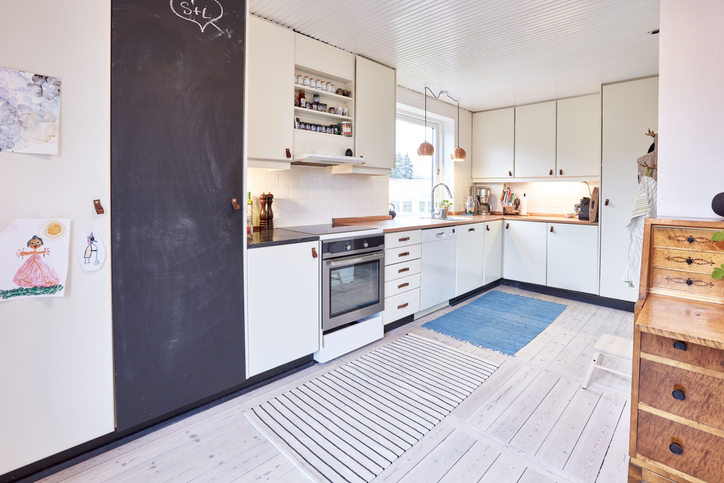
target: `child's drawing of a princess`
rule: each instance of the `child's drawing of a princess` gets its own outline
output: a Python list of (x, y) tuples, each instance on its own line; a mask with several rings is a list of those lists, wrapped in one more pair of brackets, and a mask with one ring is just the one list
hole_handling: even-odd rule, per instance
[(41, 260), (41, 254), (43, 257), (50, 252), (47, 248), (39, 250), (43, 244), (43, 240), (35, 234), (26, 244), (32, 250), (18, 250), (17, 255), (20, 257), (29, 256), (16, 273), (13, 281), (21, 287), (49, 287), (58, 285), (60, 281), (59, 277), (53, 269)]

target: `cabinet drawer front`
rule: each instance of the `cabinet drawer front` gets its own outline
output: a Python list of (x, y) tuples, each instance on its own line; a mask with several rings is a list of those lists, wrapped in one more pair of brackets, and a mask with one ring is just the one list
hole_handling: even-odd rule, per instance
[(724, 429), (724, 380), (710, 376), (672, 367), (643, 359), (640, 364), (640, 375), (639, 400), (650, 406), (715, 428)]
[(412, 275), (421, 273), (421, 261), (418, 257), (418, 259), (396, 264), (385, 266), (385, 282), (395, 280)]
[(385, 234), (385, 248), (388, 249), (417, 244), (421, 244), (421, 230), (411, 230), (409, 231), (390, 233)]
[(410, 260), (419, 259), (421, 255), (421, 245), (417, 244), (418, 245), (413, 245), (390, 249), (385, 249), (385, 265), (395, 264), (408, 261)]
[[(648, 333), (642, 333), (641, 338), (641, 352), (659, 356), (708, 369), (724, 372), (724, 351), (717, 349), (688, 342), (681, 341)], [(676, 342), (679, 348), (674, 346)]]
[(420, 289), (414, 289), (414, 290), (390, 297), (385, 299), (385, 309), (383, 313), (383, 318), (384, 324), (390, 323), (419, 311), (420, 303)]
[[(640, 410), (638, 417), (637, 453), (687, 474), (708, 482), (719, 482), (724, 481), (724, 439), (719, 437)], [(669, 447), (673, 443), (679, 445), (683, 451), (680, 455), (674, 454)]]
[(391, 297), (420, 287), (421, 276), (419, 273), (414, 275), (386, 282), (385, 285), (385, 297)]
[(653, 249), (653, 264), (654, 268), (680, 270), (690, 272), (702, 273), (710, 276), (715, 266), (721, 266), (724, 262), (724, 252), (720, 253), (693, 252), (688, 250), (659, 248)]
[(724, 242), (713, 242), (711, 239), (716, 230), (706, 230), (686, 228), (675, 228), (653, 227), (654, 247), (662, 247), (679, 248), (697, 251), (705, 251), (724, 252)]
[(654, 268), (653, 273), (652, 288), (663, 289), (673, 291), (690, 296), (696, 296), (711, 297), (720, 299), (724, 299), (724, 283), (718, 280), (713, 279), (710, 274), (706, 274), (668, 270)]

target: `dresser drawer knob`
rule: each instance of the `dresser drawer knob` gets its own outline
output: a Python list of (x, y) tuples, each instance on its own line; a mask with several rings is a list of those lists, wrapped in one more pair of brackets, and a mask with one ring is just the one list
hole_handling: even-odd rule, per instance
[(680, 390), (681, 389), (677, 389), (672, 392), (672, 395), (676, 400), (680, 401), (684, 401), (685, 399), (685, 395), (684, 391)]
[(687, 279), (685, 282), (687, 286), (691, 286), (693, 283), (694, 282), (690, 279)]
[(689, 243), (693, 243), (694, 242), (694, 238), (691, 236), (690, 235), (687, 239), (687, 240)]
[(676, 443), (672, 443), (669, 447), (670, 451), (675, 455), (681, 455), (683, 454), (683, 450), (681, 446), (680, 445)]
[(681, 341), (675, 341), (673, 347), (680, 350), (685, 351), (687, 350), (687, 346), (685, 342)]
[(693, 263), (693, 259), (690, 257), (689, 256), (686, 260), (686, 263), (690, 265)]

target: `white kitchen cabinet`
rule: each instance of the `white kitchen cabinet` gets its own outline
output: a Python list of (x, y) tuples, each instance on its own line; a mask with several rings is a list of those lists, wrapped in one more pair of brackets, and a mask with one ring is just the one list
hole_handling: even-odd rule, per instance
[(485, 258), (483, 286), (503, 278), (503, 220), (485, 223), (484, 254)]
[(598, 225), (581, 225), (548, 223), (547, 242), (547, 286), (593, 294), (598, 294)]
[(356, 62), (355, 97), (356, 145), (355, 156), (365, 158), (365, 167), (394, 169), (396, 162), (395, 139), (396, 113), (396, 74), (395, 70), (361, 57), (357, 55)]
[(251, 15), (248, 22), (249, 36), (253, 41), (247, 44), (248, 95), (246, 98), (249, 121), (246, 125), (247, 131), (247, 153), (250, 166), (274, 167), (267, 162), (281, 161), (290, 163), (293, 145), (294, 96), (294, 32)]
[(519, 178), (528, 178), (535, 177), (539, 178), (555, 176), (556, 161), (556, 101), (550, 101), (541, 103), (516, 107), (515, 111), (515, 176)]
[(542, 285), (546, 285), (547, 235), (546, 237), (547, 224), (538, 222), (516, 221), (504, 220), (503, 253), (503, 273), (505, 279)]
[[(350, 79), (354, 79), (355, 71), (355, 56), (346, 51), (298, 33), (294, 33), (294, 38), (295, 46), (293, 62), (311, 72), (315, 72), (321, 75), (327, 74), (337, 78)], [(289, 79), (293, 79), (290, 74)]]
[(472, 178), (512, 178), (515, 173), (514, 169), (515, 129), (515, 108), (510, 108), (481, 112), (473, 114), (472, 167)]
[(626, 227), (629, 221), (637, 188), (637, 158), (646, 154), (653, 139), (644, 135), (648, 128), (658, 132), (658, 77), (656, 77), (603, 86), (603, 149), (600, 205), (601, 255), (600, 282), (600, 296), (629, 301), (637, 301), (639, 287), (631, 287), (624, 281), (629, 243), (629, 233)]
[(411, 230), (385, 234), (385, 307), (382, 317), (385, 325), (399, 320), (420, 310), (421, 262), (421, 230)]
[(319, 341), (321, 329), (320, 308), (320, 262), (313, 252), (321, 253), (318, 241), (248, 249), (248, 295), (247, 299), (248, 317), (246, 325), (247, 378), (316, 352), (319, 348)]
[(591, 95), (557, 100), (557, 155), (556, 176), (563, 177), (588, 177), (600, 175), (601, 153), (601, 97), (599, 93)]
[(485, 241), (485, 223), (459, 225), (457, 228), (457, 253), (456, 276), (456, 288), (455, 295), (458, 296), (481, 287), (484, 283)]

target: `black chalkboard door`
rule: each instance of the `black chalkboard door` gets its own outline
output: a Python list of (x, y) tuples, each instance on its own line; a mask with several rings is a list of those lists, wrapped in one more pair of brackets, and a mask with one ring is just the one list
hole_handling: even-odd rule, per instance
[(230, 0), (112, 0), (111, 137), (113, 317), (116, 382), (117, 432), (135, 428), (171, 415), (238, 386), (245, 381), (243, 301), (243, 238), (246, 231), (242, 212), (232, 209), (231, 198), (245, 199), (242, 181), (245, 1)]

